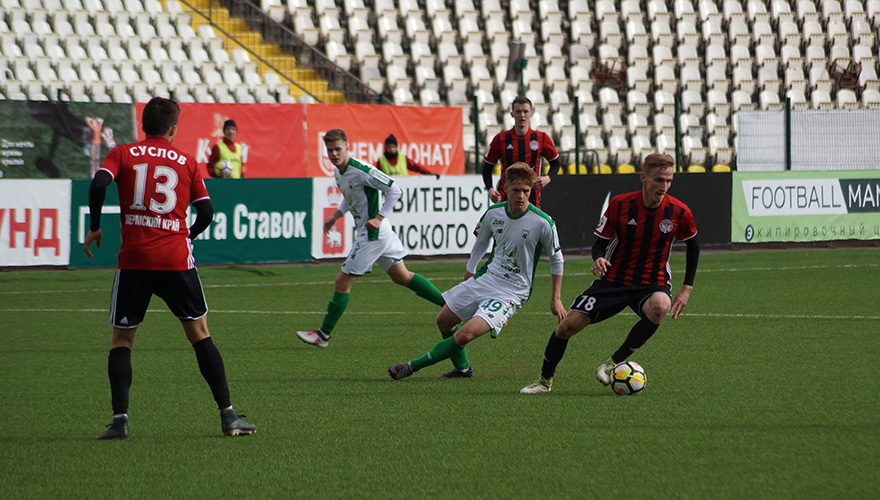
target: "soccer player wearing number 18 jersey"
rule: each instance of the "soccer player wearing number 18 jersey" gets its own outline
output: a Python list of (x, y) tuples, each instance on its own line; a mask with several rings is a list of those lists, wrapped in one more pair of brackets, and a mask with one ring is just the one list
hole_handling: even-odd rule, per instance
[[(541, 377), (537, 382), (522, 389), (522, 393), (549, 393), (555, 371), (565, 352), (569, 339), (588, 325), (600, 322), (629, 307), (640, 317), (621, 346), (596, 370), (596, 377), (602, 385), (609, 385), (612, 368), (638, 350), (656, 331), (669, 311), (676, 320), (685, 307), (692, 289), (699, 256), (696, 225), (690, 209), (683, 203), (667, 194), (672, 182), (674, 161), (669, 155), (651, 154), (645, 158), (641, 175), (642, 190), (613, 197), (594, 232), (598, 239), (592, 249), (593, 263), (590, 271), (599, 278), (574, 301), (565, 319), (551, 335), (545, 350)], [(685, 273), (682, 287), (672, 301), (669, 259), (672, 243), (676, 239), (685, 241), (687, 246)]]
[[(232, 408), (223, 360), (210, 336), (207, 325), (207, 305), (194, 261), (192, 239), (207, 228), (213, 218), (213, 207), (194, 158), (171, 145), (178, 129), (179, 105), (173, 100), (155, 97), (145, 105), (141, 120), (146, 140), (112, 149), (95, 175), (89, 189), (90, 229), (85, 239), (84, 252), (91, 258), (91, 243), (101, 244), (100, 216), (107, 186), (116, 180), (120, 203), (121, 243), (116, 276), (112, 291), (110, 323), (113, 328), (112, 346), (108, 359), (108, 367), (114, 416), (106, 432), (97, 439), (124, 439), (128, 437), (129, 391), (132, 379), (131, 351), (135, 333), (146, 312), (152, 295), (162, 298), (181, 323), (187, 337), (194, 349), (201, 373), (210, 387), (220, 412), (222, 432), (227, 435), (246, 435), (256, 432), (256, 426), (245, 422)], [(198, 213), (192, 227), (186, 227), (186, 211), (191, 202)]]

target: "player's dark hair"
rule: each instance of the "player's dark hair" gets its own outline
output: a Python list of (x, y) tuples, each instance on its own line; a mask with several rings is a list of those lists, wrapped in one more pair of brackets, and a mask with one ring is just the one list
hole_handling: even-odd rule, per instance
[(506, 184), (510, 185), (521, 182), (526, 183), (531, 187), (537, 179), (537, 175), (533, 168), (524, 162), (518, 162), (509, 166), (505, 171)]
[(338, 141), (343, 141), (347, 143), (347, 137), (345, 133), (342, 129), (332, 129), (325, 134), (323, 138), (324, 143), (327, 144)]
[(653, 153), (644, 158), (642, 166), (642, 171), (645, 172), (652, 169), (656, 169), (674, 167), (675, 161), (669, 154)]
[(517, 104), (528, 104), (531, 111), (535, 108), (534, 107), (531, 101), (528, 97), (524, 96), (519, 96), (514, 99), (514, 100), (511, 105), (511, 112), (513, 112), (514, 108)]
[(160, 97), (153, 97), (145, 106), (142, 113), (142, 126), (144, 133), (148, 136), (162, 136), (166, 134), (170, 128), (178, 123), (180, 112), (180, 108), (177, 102), (172, 100)]

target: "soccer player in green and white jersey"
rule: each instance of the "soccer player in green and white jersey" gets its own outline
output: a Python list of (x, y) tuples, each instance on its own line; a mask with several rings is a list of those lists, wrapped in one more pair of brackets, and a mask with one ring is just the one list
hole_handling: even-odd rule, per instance
[[(408, 254), (390, 224), (385, 218), (401, 196), (401, 189), (394, 184), (393, 179), (366, 163), (349, 156), (347, 137), (342, 129), (334, 129), (325, 134), (324, 141), (330, 162), (334, 165), (334, 176), (344, 198), (338, 209), (323, 223), (323, 232), (328, 233), (335, 223), (346, 211), (350, 211), (355, 221), (356, 234), (352, 249), (335, 281), (334, 293), (320, 328), (307, 331), (298, 331), (297, 335), (304, 342), (323, 348), (327, 347), (331, 333), (348, 305), (351, 288), (358, 277), (371, 272), (373, 264), (379, 264), (388, 274), (393, 282), (411, 289), (419, 296), (439, 306), (443, 306), (445, 302), (441, 293), (432, 283), (420, 275), (409, 271), (402, 261)], [(379, 191), (385, 194), (385, 202), (379, 206)]]
[[(529, 202), (529, 195), (537, 176), (533, 168), (524, 163), (515, 163), (506, 170), (506, 187), (507, 201), (490, 206), (481, 219), (475, 231), (477, 238), (465, 271), (465, 281), (444, 293), (446, 304), (436, 318), (436, 324), (445, 338), (423, 356), (388, 368), (389, 375), (396, 381), (409, 376), (416, 371), (448, 358), (452, 359), (460, 377), (472, 376), (474, 368), (459, 366), (466, 344), (486, 333), (495, 338), (509, 319), (530, 297), (535, 270), (542, 251), (550, 256), (552, 287), (550, 309), (560, 322), (566, 317), (566, 310), (560, 301), (563, 261), (555, 225), (551, 218)], [(477, 266), (494, 240), (494, 248), (486, 264), (477, 272)], [(464, 320), (465, 324), (455, 332), (456, 326)], [(450, 372), (440, 377), (455, 378)]]

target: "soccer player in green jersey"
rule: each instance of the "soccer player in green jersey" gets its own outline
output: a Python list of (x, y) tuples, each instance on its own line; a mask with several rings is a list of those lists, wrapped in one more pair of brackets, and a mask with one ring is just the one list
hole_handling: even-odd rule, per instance
[[(442, 294), (447, 301), (435, 321), (444, 339), (424, 355), (405, 363), (390, 366), (387, 371), (393, 379), (400, 380), (421, 369), (447, 359), (452, 359), (455, 369), (440, 376), (444, 378), (470, 377), (474, 373), (465, 356), (465, 345), (486, 333), (495, 338), (514, 313), (527, 302), (530, 296), (535, 269), (541, 252), (546, 252), (550, 257), (552, 285), (550, 309), (560, 322), (566, 317), (566, 311), (560, 300), (560, 294), (563, 270), (563, 259), (554, 222), (550, 217), (528, 202), (531, 189), (537, 178), (535, 170), (525, 163), (515, 163), (506, 170), (506, 187), (507, 201), (490, 206), (481, 219), (475, 231), (477, 238), (465, 270), (465, 281)], [(492, 253), (486, 264), (477, 272), (477, 266), (487, 251), (491, 242), (495, 242)], [(463, 320), (465, 325), (456, 329)]]
[[(408, 270), (403, 261), (408, 254), (386, 218), (400, 197), (401, 191), (392, 178), (366, 163), (349, 156), (347, 137), (342, 129), (333, 129), (325, 134), (324, 141), (330, 162), (334, 165), (334, 175), (338, 186), (344, 198), (339, 207), (323, 224), (323, 231), (327, 234), (339, 218), (347, 211), (352, 213), (356, 229), (356, 235), (351, 252), (342, 265), (342, 269), (335, 281), (334, 293), (320, 328), (307, 331), (298, 331), (297, 335), (304, 342), (320, 348), (327, 348), (332, 331), (348, 305), (351, 289), (357, 278), (371, 271), (374, 264), (380, 265), (396, 284), (404, 286), (412, 290), (419, 296), (439, 306), (443, 306), (445, 302), (441, 293), (429, 280)], [(385, 202), (379, 206), (379, 191), (385, 194)]]

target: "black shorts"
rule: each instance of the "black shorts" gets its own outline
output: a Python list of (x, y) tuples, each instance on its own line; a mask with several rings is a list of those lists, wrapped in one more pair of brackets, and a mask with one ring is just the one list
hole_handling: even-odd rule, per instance
[(195, 320), (204, 316), (208, 310), (201, 283), (196, 269), (181, 271), (157, 271), (118, 269), (113, 286), (110, 317), (109, 323), (114, 327), (124, 329), (136, 328), (142, 321), (148, 308), (152, 295), (157, 295), (164, 300), (173, 314), (181, 320)]
[(644, 318), (641, 308), (645, 301), (656, 292), (661, 292), (671, 297), (671, 293), (668, 288), (660, 285), (623, 285), (600, 279), (594, 281), (589, 288), (582, 293), (573, 303), (570, 309), (586, 314), (590, 319), (591, 324), (597, 323), (616, 315), (628, 306), (641, 318)]

